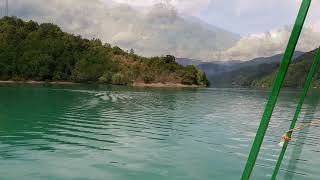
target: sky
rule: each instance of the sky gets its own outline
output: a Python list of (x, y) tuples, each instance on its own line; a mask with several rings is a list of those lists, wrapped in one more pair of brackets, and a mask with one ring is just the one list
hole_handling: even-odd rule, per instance
[[(222, 51), (216, 51), (211, 54), (210, 58), (217, 60), (247, 60), (262, 56), (264, 57), (279, 54), (283, 52), (287, 44), (293, 24), (302, 1), (302, 0), (229, 0), (168, 0), (164, 1), (158, 0), (114, 0), (120, 3), (124, 3), (136, 7), (147, 7), (160, 2), (164, 2), (173, 5), (179, 11), (180, 15), (186, 17), (191, 16), (195, 16), (210, 24), (241, 35), (242, 37), (234, 46)], [(319, 15), (320, 1), (313, 1), (310, 8), (308, 16), (305, 23), (305, 27), (298, 43), (297, 50), (306, 52), (314, 49), (318, 47), (320, 40), (320, 20)]]
[[(90, 38), (99, 38), (104, 42), (119, 46), (126, 50), (134, 49), (139, 55), (148, 56), (153, 56), (171, 54), (183, 58), (190, 58), (205, 61), (220, 61), (237, 60), (246, 61), (258, 57), (266, 57), (282, 53), (286, 46), (300, 5), (302, 0), (174, 0), (10, 0), (10, 14), (28, 20), (34, 20), (40, 22), (51, 22), (60, 26), (64, 31)], [(319, 16), (320, 2), (313, 0), (298, 46), (296, 50), (305, 52), (313, 50), (319, 46), (320, 38), (320, 20)], [(4, 0), (0, 0), (0, 10), (4, 8)]]
[[(247, 0), (114, 0), (115, 2), (128, 4), (137, 7), (146, 7), (151, 6), (154, 4), (163, 2), (168, 3), (176, 7), (183, 16), (196, 16), (210, 24), (221, 27), (244, 36), (254, 33), (259, 33), (269, 31), (269, 30), (292, 24), (294, 21), (299, 7), (301, 3), (301, 0)], [(318, 17), (318, 10), (320, 7), (320, 1), (313, 1), (310, 10), (306, 24), (320, 25), (320, 20)], [(110, 0), (105, 0), (103, 1), (107, 2)]]

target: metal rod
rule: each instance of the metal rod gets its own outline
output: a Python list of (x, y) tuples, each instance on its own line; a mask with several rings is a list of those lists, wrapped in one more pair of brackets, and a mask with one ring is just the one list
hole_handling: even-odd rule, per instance
[(250, 177), (253, 169), (261, 147), (267, 129), (276, 103), (286, 74), (294, 52), (296, 47), (297, 42), (299, 38), (311, 3), (311, 0), (303, 0), (296, 20), (286, 49), (278, 72), (273, 85), (272, 91), (266, 106), (255, 138), (248, 158), (245, 168), (242, 175), (242, 180), (248, 180)]

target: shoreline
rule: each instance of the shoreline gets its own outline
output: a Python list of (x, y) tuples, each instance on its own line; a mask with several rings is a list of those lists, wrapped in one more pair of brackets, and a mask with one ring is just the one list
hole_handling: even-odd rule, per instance
[(9, 80), (7, 81), (0, 81), (0, 84), (56, 84), (67, 85), (78, 84), (70, 81), (35, 81), (31, 80), (25, 81), (17, 81)]
[(149, 83), (149, 84), (141, 82), (135, 82), (130, 86), (135, 87), (144, 87), (161, 88), (200, 88), (204, 86), (194, 85), (186, 85), (179, 83)]
[[(126, 85), (129, 87), (140, 87), (161, 88), (200, 88), (205, 86), (193, 85), (186, 85), (179, 83), (149, 83), (149, 84), (141, 82), (135, 82), (130, 85)], [(0, 79), (0, 84), (50, 84), (65, 85), (69, 85), (80, 84), (78, 83), (77, 83), (69, 81), (36, 81), (32, 80), (22, 81), (12, 81), (14, 80), (2, 81)], [(108, 85), (110, 84), (105, 84)]]

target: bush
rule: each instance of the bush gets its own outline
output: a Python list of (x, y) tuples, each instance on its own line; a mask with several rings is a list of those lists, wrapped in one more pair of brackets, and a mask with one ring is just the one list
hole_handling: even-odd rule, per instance
[(143, 75), (143, 81), (148, 84), (148, 83), (152, 83), (155, 79), (155, 77), (151, 74), (149, 73), (147, 73)]
[(112, 83), (112, 73), (111, 72), (107, 72), (105, 73), (99, 78), (99, 82), (102, 83)]
[(121, 73), (117, 73), (113, 75), (112, 78), (112, 84), (117, 85), (124, 85), (128, 84), (128, 79)]

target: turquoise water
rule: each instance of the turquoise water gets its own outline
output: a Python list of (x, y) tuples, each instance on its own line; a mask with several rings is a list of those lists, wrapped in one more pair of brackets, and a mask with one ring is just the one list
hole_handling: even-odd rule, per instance
[[(169, 90), (120, 87), (72, 85), (0, 85), (0, 173), (1, 179), (92, 179), (133, 180), (189, 180), (240, 179), (269, 91), (242, 89), (181, 89)], [(279, 179), (319, 179), (320, 153), (319, 143), (320, 139), (319, 127), (312, 127), (295, 134), (279, 175)], [(280, 137), (288, 128), (297, 99), (298, 91), (294, 90), (286, 90), (282, 93), (269, 129), (253, 174), (253, 179), (269, 179), (280, 149), (277, 145)], [(320, 93), (314, 89), (302, 111), (300, 122), (308, 121), (319, 117), (318, 98)]]

